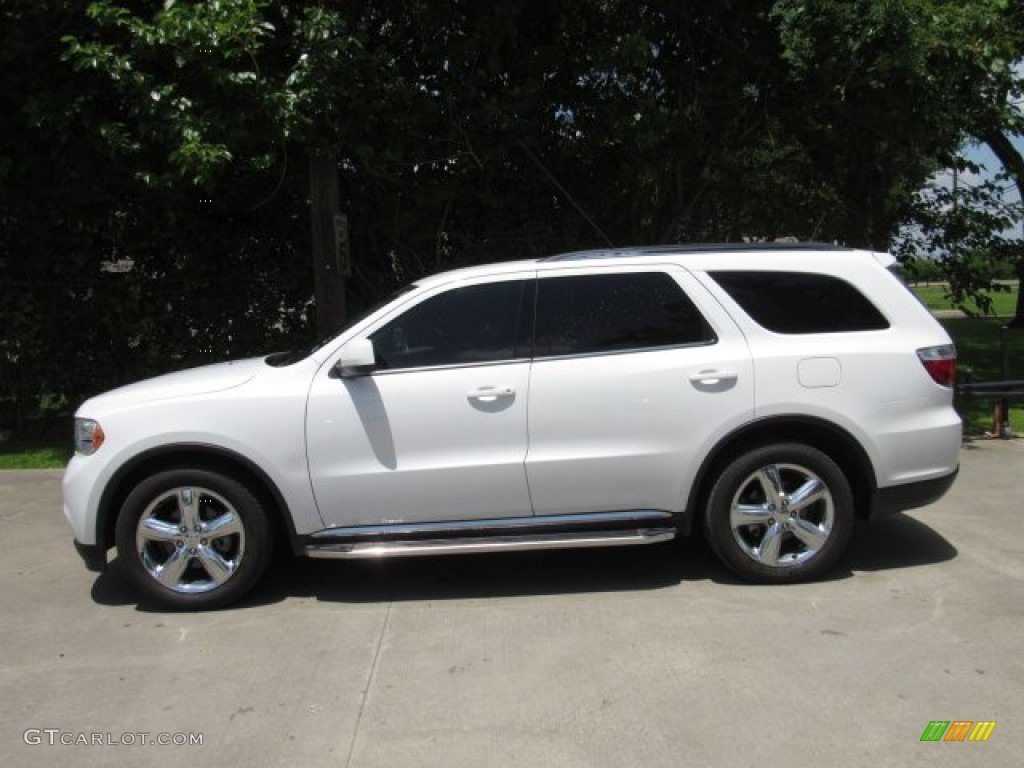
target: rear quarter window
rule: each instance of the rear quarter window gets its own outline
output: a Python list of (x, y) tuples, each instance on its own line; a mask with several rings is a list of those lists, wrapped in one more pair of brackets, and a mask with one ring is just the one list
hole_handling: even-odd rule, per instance
[(888, 321), (872, 302), (850, 283), (832, 276), (815, 273), (764, 271), (711, 271), (709, 275), (754, 321), (766, 329), (780, 334), (811, 334), (883, 330), (889, 328)]

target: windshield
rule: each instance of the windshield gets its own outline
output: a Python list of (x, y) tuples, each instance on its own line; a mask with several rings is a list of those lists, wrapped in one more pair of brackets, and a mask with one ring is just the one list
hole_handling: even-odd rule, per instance
[(415, 289), (417, 285), (413, 284), (400, 289), (383, 300), (358, 313), (340, 327), (329, 334), (318, 339), (309, 345), (291, 350), (273, 353), (264, 358), (267, 364), (274, 367), (282, 367), (294, 364), (306, 358), (377, 311), (403, 295)]

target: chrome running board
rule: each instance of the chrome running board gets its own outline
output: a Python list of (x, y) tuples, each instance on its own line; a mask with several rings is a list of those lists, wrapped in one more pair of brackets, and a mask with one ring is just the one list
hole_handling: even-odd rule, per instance
[(455, 537), (440, 539), (394, 539), (371, 541), (326, 541), (305, 546), (305, 554), (312, 558), (349, 559), (378, 558), (396, 556), (407, 556), (577, 548), (651, 544), (674, 539), (676, 531), (671, 526), (646, 529), (566, 532), (545, 534), (522, 534), (475, 537)]
[(426, 522), (397, 522), (384, 524), (329, 528), (312, 534), (310, 544), (319, 544), (325, 541), (338, 541), (342, 539), (391, 538), (431, 538), (436, 539), (460, 536), (489, 536), (547, 531), (553, 532), (591, 530), (634, 529), (653, 527), (670, 527), (674, 524), (672, 513), (659, 510), (624, 510), (620, 511), (560, 515), (528, 516), (488, 519), (450, 520)]

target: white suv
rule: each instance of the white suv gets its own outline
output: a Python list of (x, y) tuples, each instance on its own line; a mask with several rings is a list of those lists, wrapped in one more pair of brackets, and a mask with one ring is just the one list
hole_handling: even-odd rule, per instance
[(257, 582), (278, 539), (287, 539), (296, 554), (321, 558), (353, 558), (655, 543), (702, 525), (716, 554), (741, 576), (760, 582), (790, 582), (819, 576), (841, 556), (855, 519), (930, 503), (948, 490), (957, 472), (962, 425), (951, 404), (956, 352), (947, 334), (888, 268), (891, 255), (817, 245), (689, 246), (584, 252), (456, 270), (421, 280), (375, 311), (307, 350), (208, 366), (136, 383), (88, 400), (76, 413), (76, 452), (64, 476), (65, 512), (88, 567), (102, 569), (112, 546), (141, 596), (166, 607), (209, 609), (236, 600)]

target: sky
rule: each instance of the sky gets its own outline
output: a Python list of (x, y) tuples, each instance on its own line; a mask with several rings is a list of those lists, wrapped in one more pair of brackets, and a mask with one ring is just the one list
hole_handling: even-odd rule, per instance
[[(983, 144), (967, 144), (962, 151), (964, 155), (969, 161), (984, 167), (984, 172), (976, 176), (972, 174), (960, 174), (959, 183), (971, 184), (996, 175), (1002, 170), (1002, 165), (989, 148)], [(1004, 199), (1008, 202), (1020, 202), (1020, 196), (1016, 185), (1007, 183)], [(952, 176), (951, 171), (945, 171), (935, 180), (939, 183), (950, 184)], [(1024, 152), (1024, 136), (1018, 136), (1012, 138), (1012, 142), (1019, 151)], [(1024, 80), (1024, 60), (1020, 60), (1014, 67), (1018, 76)], [(1020, 234), (1024, 236), (1024, 222), (1022, 222)], [(1018, 110), (1024, 109), (1024, 104), (1017, 103)]]
[[(959, 183), (967, 184), (976, 183), (985, 178), (990, 178), (998, 174), (1002, 169), (1002, 165), (989, 148), (983, 144), (970, 144), (964, 147), (964, 156), (970, 161), (984, 167), (983, 173), (976, 176), (969, 173), (961, 174)], [(1004, 200), (1008, 202), (1020, 202), (1019, 190), (1016, 185), (1007, 181), (1004, 185), (1005, 192)], [(1017, 136), (1013, 143), (1020, 151), (1024, 152), (1024, 137)], [(1019, 227), (1005, 233), (1024, 236), (1024, 221)], [(946, 178), (945, 183), (951, 183), (951, 172), (947, 171), (943, 173)]]
[[(967, 144), (964, 149), (964, 156), (972, 162), (984, 167), (989, 177), (993, 176), (1002, 170), (1002, 165), (989, 148), (983, 144)], [(1020, 200), (1015, 185), (1009, 184), (1009, 199)], [(1024, 152), (1024, 137), (1016, 137), (1013, 143), (1020, 151)], [(971, 183), (970, 174), (962, 174), (961, 179)]]

